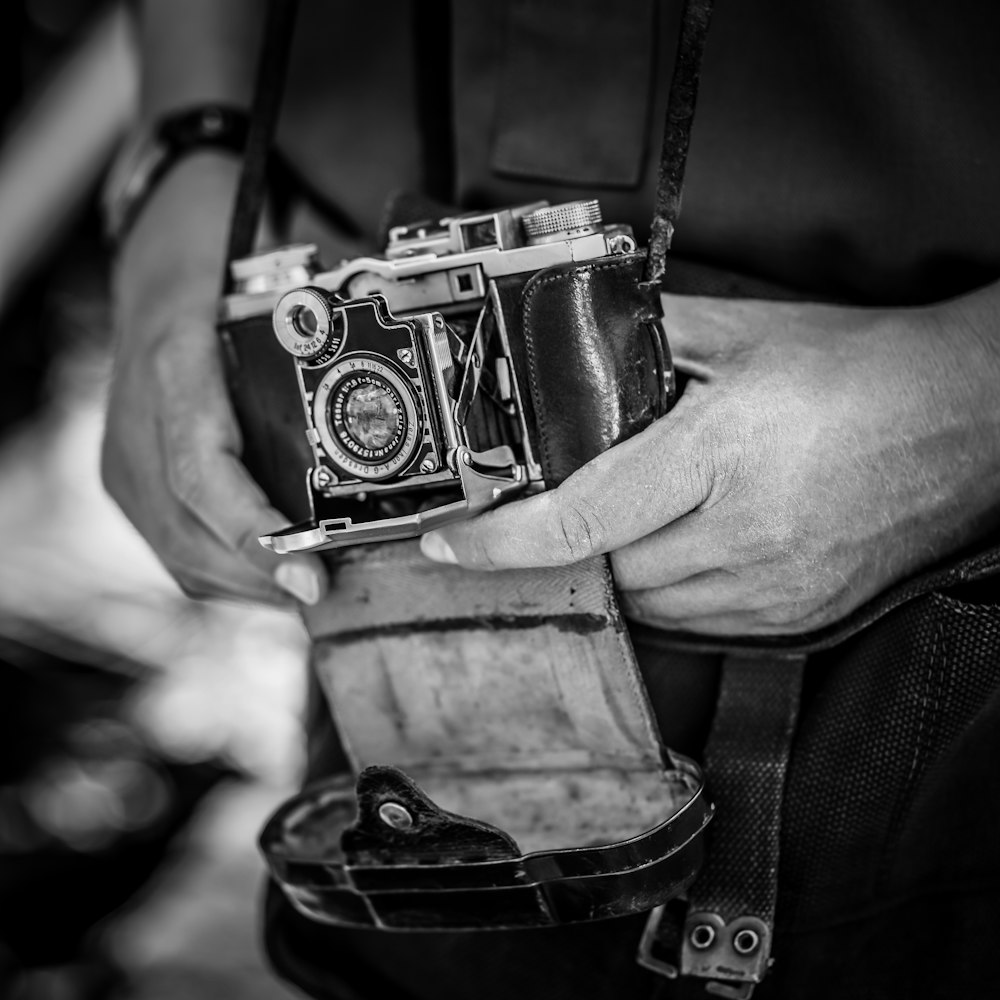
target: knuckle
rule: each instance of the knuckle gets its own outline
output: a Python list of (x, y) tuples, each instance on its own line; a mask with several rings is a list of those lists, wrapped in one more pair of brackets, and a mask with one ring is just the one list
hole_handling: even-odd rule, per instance
[(626, 591), (619, 592), (619, 600), (625, 615), (630, 618), (638, 620), (648, 620), (657, 616), (652, 614), (650, 608), (650, 601), (647, 595), (642, 591)]
[(715, 492), (721, 466), (721, 457), (723, 450), (721, 439), (724, 433), (721, 428), (721, 422), (713, 422), (698, 429), (695, 434), (688, 460), (683, 466), (684, 486), (692, 499), (697, 498), (700, 503), (707, 503)]
[(184, 417), (164, 422), (164, 467), (166, 479), (171, 495), (183, 506), (197, 515), (209, 508), (213, 476), (219, 475), (215, 465), (217, 456), (215, 450), (201, 438), (190, 418)]
[(734, 405), (722, 405), (714, 415), (711, 424), (702, 430), (695, 451), (694, 471), (696, 486), (704, 496), (714, 502), (734, 491), (751, 496), (765, 478), (774, 452), (774, 436), (773, 421), (769, 418), (758, 419), (756, 415)]
[(735, 414), (724, 410), (703, 443), (706, 463), (712, 474), (712, 488), (721, 483), (728, 486), (738, 484), (746, 478), (747, 457), (750, 443)]
[(501, 562), (497, 557), (489, 541), (476, 535), (470, 539), (468, 560), (472, 565), (487, 570), (494, 570), (500, 567)]
[(165, 386), (169, 386), (175, 375), (177, 364), (177, 338), (169, 325), (160, 335), (153, 338), (147, 349), (147, 361), (150, 371), (157, 383)]
[(556, 514), (557, 538), (561, 538), (564, 551), (569, 561), (575, 562), (597, 554), (603, 550), (603, 541), (607, 533), (599, 518), (592, 510), (587, 509), (578, 503), (570, 503), (559, 508)]
[(197, 512), (202, 508), (204, 499), (204, 477), (196, 451), (192, 448), (187, 449), (179, 448), (171, 451), (166, 466), (167, 479), (172, 495), (187, 509)]

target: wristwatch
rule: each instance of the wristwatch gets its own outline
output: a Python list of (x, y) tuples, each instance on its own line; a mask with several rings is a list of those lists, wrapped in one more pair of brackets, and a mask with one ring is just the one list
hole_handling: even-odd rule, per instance
[(102, 192), (102, 210), (105, 233), (112, 245), (117, 246), (128, 232), (146, 202), (161, 180), (186, 155), (206, 148), (223, 150), (239, 155), (243, 153), (249, 128), (249, 114), (244, 110), (222, 104), (205, 104), (180, 110), (163, 117), (151, 127), (142, 127), (126, 140), (108, 173)]

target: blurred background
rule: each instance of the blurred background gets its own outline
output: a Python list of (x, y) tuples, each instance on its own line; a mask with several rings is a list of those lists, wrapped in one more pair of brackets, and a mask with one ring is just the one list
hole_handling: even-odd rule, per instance
[(304, 692), (305, 639), (295, 616), (266, 608), (185, 599), (100, 487), (98, 468), (104, 396), (111, 363), (107, 250), (101, 237), (96, 204), (100, 183), (134, 112), (137, 72), (126, 7), (93, 0), (6, 0), (0, 7), (0, 648), (0, 1000), (97, 1000), (105, 998), (290, 996), (269, 974), (258, 951), (256, 905), (264, 873), (255, 840), (262, 819), (295, 787), (303, 755), (298, 718)]

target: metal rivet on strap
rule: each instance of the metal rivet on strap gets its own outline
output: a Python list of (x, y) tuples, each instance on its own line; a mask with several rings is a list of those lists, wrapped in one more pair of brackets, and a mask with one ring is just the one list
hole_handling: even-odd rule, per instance
[(733, 939), (733, 945), (734, 949), (738, 954), (746, 956), (753, 954), (760, 947), (760, 937), (754, 930), (747, 928), (743, 928), (736, 933)]
[(381, 804), (378, 810), (379, 818), (390, 827), (397, 830), (407, 830), (413, 826), (413, 817), (407, 809), (397, 802), (388, 801)]
[(704, 950), (709, 948), (714, 943), (716, 936), (716, 931), (714, 927), (706, 923), (701, 923), (692, 927), (689, 934), (690, 943), (696, 950)]

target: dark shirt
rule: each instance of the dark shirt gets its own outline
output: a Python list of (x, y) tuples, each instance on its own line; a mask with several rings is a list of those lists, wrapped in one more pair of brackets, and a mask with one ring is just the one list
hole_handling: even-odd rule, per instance
[[(838, 0), (765, 0), (718, 5), (710, 34), (675, 254), (693, 261), (759, 278), (816, 299), (912, 306), (960, 294), (1000, 278), (1000, 128), (1000, 7), (975, 0)], [(424, 191), (461, 208), (599, 196), (607, 220), (630, 223), (644, 237), (651, 211), (664, 109), (672, 68), (679, 3), (650, 0), (515, 0), (493, 3), (387, 0), (376, 5), (305, 0), (280, 141), (304, 174), (362, 235), (331, 241), (342, 254), (374, 244), (386, 198), (396, 190)], [(778, 917), (777, 965), (760, 997), (927, 996), (981, 995), (989, 974), (981, 949), (999, 932), (995, 838), (997, 715), (994, 662), (985, 653), (974, 698), (967, 689), (977, 661), (960, 628), (978, 616), (999, 628), (990, 602), (932, 594), (919, 606), (806, 668), (810, 695), (793, 754)], [(496, 997), (666, 995), (632, 960), (642, 919), (531, 933), (398, 936), (309, 925), (273, 894), (268, 944), (277, 966), (316, 996)], [(697, 753), (713, 708), (718, 662), (658, 651), (655, 643), (640, 644), (639, 653), (664, 737), (679, 749)], [(898, 760), (900, 779), (883, 780), (887, 761)], [(919, 727), (896, 710), (917, 706)]]
[[(815, 296), (866, 304), (918, 304), (957, 295), (1000, 277), (997, 108), (1000, 104), (1000, 7), (975, 0), (895, 2), (770, 0), (754, 4), (718, 4), (709, 38), (676, 249), (677, 254), (782, 284)], [(612, 7), (597, 0), (448, 4), (391, 0), (375, 5), (306, 0), (296, 46), (281, 142), (316, 186), (373, 240), (389, 193), (440, 185), (436, 197), (464, 208), (599, 196), (608, 220), (630, 223), (643, 234), (650, 218), (664, 107), (672, 68), (679, 3), (619, 0)]]

